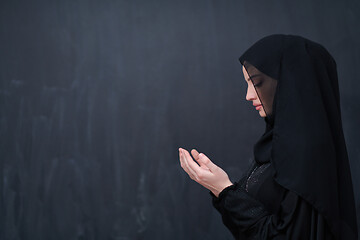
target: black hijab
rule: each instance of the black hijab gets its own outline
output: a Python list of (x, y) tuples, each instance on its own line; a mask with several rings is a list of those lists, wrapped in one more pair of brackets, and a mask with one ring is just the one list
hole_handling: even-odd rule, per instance
[(282, 186), (296, 193), (308, 202), (324, 216), (336, 239), (357, 239), (357, 233), (356, 214), (351, 176), (347, 152), (342, 127), (339, 90), (336, 65), (335, 61), (328, 51), (321, 45), (303, 37), (294, 35), (274, 34), (263, 38), (252, 45), (239, 59), (248, 73), (266, 113), (266, 128), (265, 132), (254, 146), (254, 153), (255, 161), (262, 163), (270, 161), (275, 170), (274, 179)]

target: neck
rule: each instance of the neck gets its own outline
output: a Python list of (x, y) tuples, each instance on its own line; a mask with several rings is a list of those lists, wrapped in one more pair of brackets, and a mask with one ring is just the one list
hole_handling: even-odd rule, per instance
[(274, 124), (274, 116), (271, 114), (269, 114), (269, 115), (265, 117), (265, 121), (268, 129), (269, 126), (270, 127), (272, 128)]

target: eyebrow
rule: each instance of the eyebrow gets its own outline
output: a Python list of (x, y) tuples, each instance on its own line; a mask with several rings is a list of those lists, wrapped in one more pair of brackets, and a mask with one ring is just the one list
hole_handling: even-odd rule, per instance
[(259, 76), (261, 76), (261, 74), (256, 74), (252, 76), (248, 76), (250, 77), (246, 80), (248, 81), (252, 78)]

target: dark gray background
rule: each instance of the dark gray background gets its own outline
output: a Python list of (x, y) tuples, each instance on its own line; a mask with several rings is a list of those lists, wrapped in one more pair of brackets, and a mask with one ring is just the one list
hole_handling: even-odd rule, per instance
[(335, 58), (338, 68), (343, 123), (352, 172), (358, 211), (360, 206), (360, 147), (360, 107), (359, 103), (360, 55), (360, 1), (259, 1), (163, 0), (95, 1), (77, 0), (57, 1), (51, 0), (33, 1), (1, 0), (0, 5), (0, 230), (0, 239), (118, 239), (231, 239), (231, 235), (222, 224), (220, 216), (212, 206), (208, 191), (188, 178), (178, 163), (178, 147), (199, 149), (227, 171), (233, 180), (237, 180), (247, 168), (251, 159), (253, 145), (265, 129), (264, 121), (250, 103), (245, 100), (246, 88), (238, 58), (253, 43), (264, 36), (275, 33), (297, 34), (323, 44)]

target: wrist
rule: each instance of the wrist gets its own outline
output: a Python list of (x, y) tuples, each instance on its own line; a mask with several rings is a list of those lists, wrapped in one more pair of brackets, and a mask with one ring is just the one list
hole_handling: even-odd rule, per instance
[(219, 197), (219, 195), (222, 191), (230, 186), (234, 185), (233, 184), (229, 179), (228, 181), (223, 184), (222, 184), (220, 188), (213, 191), (212, 191), (215, 196), (218, 197)]

